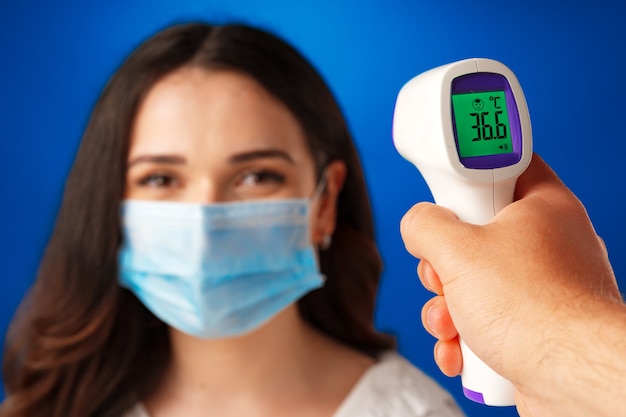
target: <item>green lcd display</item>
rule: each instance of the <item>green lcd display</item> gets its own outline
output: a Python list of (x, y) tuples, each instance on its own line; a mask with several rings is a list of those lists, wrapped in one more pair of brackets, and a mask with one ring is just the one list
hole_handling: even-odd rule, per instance
[(459, 153), (460, 157), (476, 157), (512, 153), (513, 151), (509, 118), (504, 91), (489, 91), (458, 94), (452, 94), (452, 102)]

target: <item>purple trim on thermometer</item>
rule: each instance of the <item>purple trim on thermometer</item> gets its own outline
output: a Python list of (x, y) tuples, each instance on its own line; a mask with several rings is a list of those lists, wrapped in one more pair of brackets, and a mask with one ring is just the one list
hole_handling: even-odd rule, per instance
[[(482, 169), (494, 169), (513, 165), (520, 161), (522, 156), (522, 136), (519, 112), (513, 92), (506, 77), (500, 74), (483, 72), (465, 74), (452, 80), (451, 91), (451, 95), (457, 94), (496, 91), (504, 91), (506, 100), (511, 131), (511, 137), (513, 152), (507, 154), (503, 154), (471, 157), (462, 157), (459, 155), (460, 162), (467, 168)], [(455, 138), (457, 138), (456, 124), (454, 121), (454, 113), (451, 103), (452, 122)], [(458, 141), (457, 143), (457, 153), (458, 151)]]
[(464, 387), (463, 388), (463, 392), (465, 396), (469, 399), (473, 401), (481, 404), (485, 404), (485, 402), (484, 398), (482, 394), (468, 389)]

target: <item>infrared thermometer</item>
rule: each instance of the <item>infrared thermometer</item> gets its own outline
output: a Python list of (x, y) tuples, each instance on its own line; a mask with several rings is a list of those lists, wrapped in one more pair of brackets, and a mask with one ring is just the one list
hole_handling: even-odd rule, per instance
[[(472, 58), (437, 67), (415, 77), (403, 86), (398, 95), (393, 120), (393, 141), (398, 152), (417, 167), (427, 183), (436, 203), (450, 209), (463, 221), (475, 224), (488, 224), (500, 210), (513, 201), (516, 180), (526, 169), (532, 157), (532, 137), (529, 113), (524, 95), (517, 78), (509, 68), (494, 59)], [(515, 405), (513, 385), (491, 369), (475, 355), (463, 341), (461, 336), (463, 363), (461, 377), (464, 395), (472, 400), (486, 405), (501, 406)]]

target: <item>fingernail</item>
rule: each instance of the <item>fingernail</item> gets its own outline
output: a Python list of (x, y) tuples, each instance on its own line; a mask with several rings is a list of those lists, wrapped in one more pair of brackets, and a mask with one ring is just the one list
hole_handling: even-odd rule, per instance
[(435, 328), (434, 326), (436, 313), (433, 311), (435, 310), (433, 306), (432, 306), (427, 310), (426, 317), (427, 323), (429, 327), (432, 334), (436, 337), (438, 337), (438, 333)]
[[(424, 285), (426, 289), (432, 292), (436, 292), (435, 291), (434, 287), (431, 281), (433, 274), (433, 270), (429, 263), (426, 261), (421, 261), (419, 266), (421, 267), (421, 275), (423, 279)], [(418, 273), (420, 272), (419, 270)]]
[(436, 292), (435, 289), (430, 280), (431, 276), (430, 274), (426, 274), (425, 277), (425, 282), (427, 290), (434, 293)]

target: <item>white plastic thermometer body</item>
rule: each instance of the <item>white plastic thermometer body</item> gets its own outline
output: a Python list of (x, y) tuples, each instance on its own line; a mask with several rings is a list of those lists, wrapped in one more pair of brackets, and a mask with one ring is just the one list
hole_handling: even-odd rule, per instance
[[(512, 71), (500, 62), (488, 59), (473, 58), (438, 67), (414, 77), (399, 92), (394, 113), (393, 138), (395, 146), (401, 155), (416, 166), (428, 184), (436, 203), (452, 210), (461, 220), (475, 224), (486, 224), (504, 207), (512, 202), (516, 180), (529, 164), (532, 154), (532, 140), (530, 120), (527, 106), (520, 84)], [(495, 406), (515, 405), (513, 385), (481, 361), (461, 339), (463, 359), (462, 382), (465, 395), (473, 401)]]

